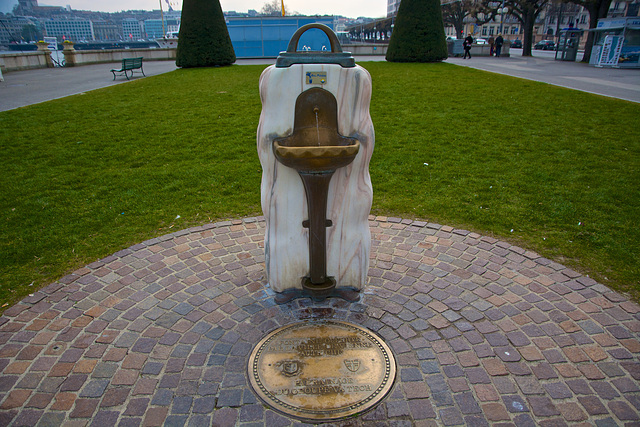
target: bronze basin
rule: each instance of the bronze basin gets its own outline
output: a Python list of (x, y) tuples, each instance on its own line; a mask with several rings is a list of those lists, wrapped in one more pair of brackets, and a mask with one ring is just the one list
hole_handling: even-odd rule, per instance
[(274, 143), (274, 152), (277, 159), (284, 165), (292, 168), (300, 172), (324, 172), (346, 166), (351, 163), (358, 153), (360, 146), (360, 142), (357, 139), (352, 145), (340, 146), (298, 146), (292, 147), (282, 145), (276, 141)]
[(289, 136), (275, 139), (273, 143), (274, 154), (279, 162), (300, 172), (323, 172), (334, 171), (351, 163), (359, 151), (360, 144), (357, 139), (343, 136), (338, 133), (337, 102), (332, 93), (321, 88), (314, 87), (300, 94), (296, 101), (293, 132)]

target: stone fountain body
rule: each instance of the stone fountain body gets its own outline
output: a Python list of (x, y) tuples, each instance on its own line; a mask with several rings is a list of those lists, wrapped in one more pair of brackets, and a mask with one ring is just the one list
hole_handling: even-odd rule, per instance
[[(260, 79), (260, 94), (263, 105), (257, 137), (258, 152), (263, 170), (261, 189), (261, 201), (267, 227), (265, 235), (265, 260), (268, 283), (277, 294), (276, 301), (282, 302), (294, 297), (309, 296), (315, 299), (323, 299), (329, 296), (338, 296), (354, 301), (366, 282), (371, 239), (368, 222), (373, 193), (368, 168), (374, 145), (374, 131), (369, 112), (371, 92), (371, 78), (367, 71), (356, 65), (349, 53), (343, 53), (335, 35), (329, 28), (318, 24), (311, 24), (298, 30), (291, 40), (287, 52), (280, 55), (275, 66), (267, 67)], [(295, 52), (300, 34), (310, 28), (322, 29), (329, 36), (332, 52)]]

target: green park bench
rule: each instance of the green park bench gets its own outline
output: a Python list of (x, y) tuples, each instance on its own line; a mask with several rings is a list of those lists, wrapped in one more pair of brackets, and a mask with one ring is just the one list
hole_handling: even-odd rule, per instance
[(131, 72), (132, 77), (135, 70), (139, 69), (141, 73), (145, 76), (142, 66), (143, 57), (139, 57), (137, 58), (123, 58), (122, 61), (121, 69), (118, 70), (114, 69), (109, 70), (113, 73), (114, 81), (116, 77), (116, 73), (120, 73), (120, 75), (124, 74), (128, 81), (129, 79), (128, 72)]

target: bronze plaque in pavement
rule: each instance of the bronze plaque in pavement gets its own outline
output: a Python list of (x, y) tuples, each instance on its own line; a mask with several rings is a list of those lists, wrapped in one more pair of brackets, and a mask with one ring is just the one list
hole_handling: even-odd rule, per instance
[(260, 341), (254, 349), (249, 360), (249, 377), (252, 388), (265, 403), (280, 412), (307, 421), (327, 421), (340, 419), (364, 412), (378, 404), (391, 391), (396, 375), (396, 363), (390, 348), (375, 334), (360, 326), (340, 321), (324, 320), (295, 323), (275, 330)]

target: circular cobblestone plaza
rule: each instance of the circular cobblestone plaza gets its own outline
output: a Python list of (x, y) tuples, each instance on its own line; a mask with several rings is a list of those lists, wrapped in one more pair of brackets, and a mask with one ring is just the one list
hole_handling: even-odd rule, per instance
[(398, 371), (395, 385), (386, 400), (369, 412), (331, 425), (352, 426), (487, 426), (613, 426), (640, 425), (639, 306), (594, 280), (527, 250), (470, 232), (427, 222), (371, 216), (372, 249), (369, 279), (357, 304), (331, 298), (320, 303), (301, 298), (278, 306), (264, 276), (264, 218), (247, 218), (189, 229), (140, 243), (80, 269), (33, 294), (6, 310), (0, 320), (0, 426), (287, 426), (304, 424), (276, 413), (257, 400), (247, 381), (247, 361), (255, 343), (277, 327), (310, 319), (336, 319), (358, 324), (380, 335), (395, 353)]

